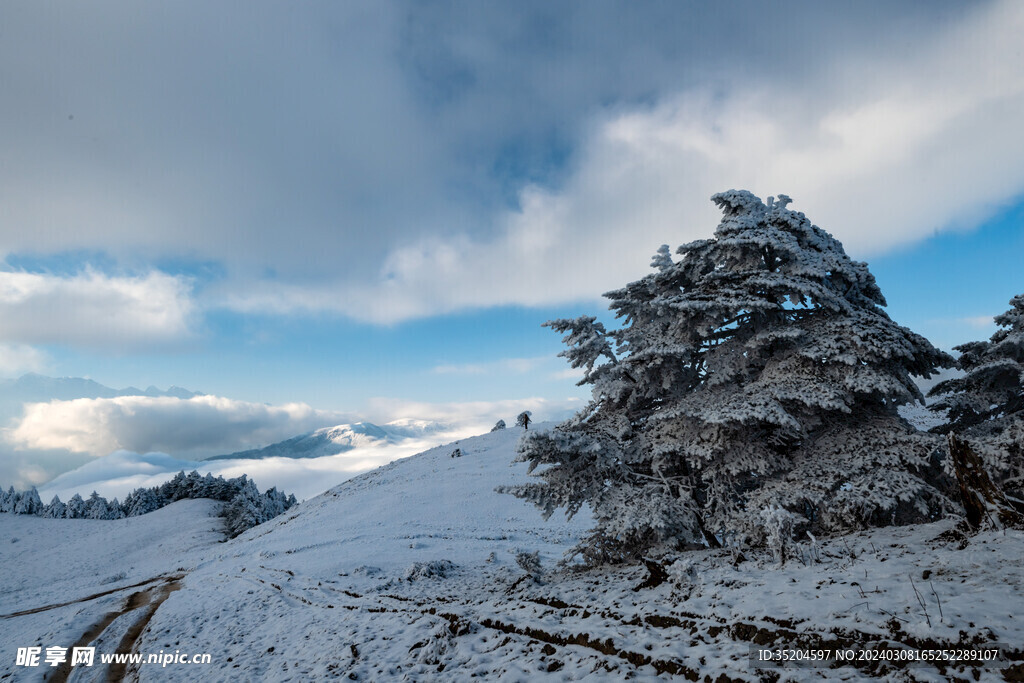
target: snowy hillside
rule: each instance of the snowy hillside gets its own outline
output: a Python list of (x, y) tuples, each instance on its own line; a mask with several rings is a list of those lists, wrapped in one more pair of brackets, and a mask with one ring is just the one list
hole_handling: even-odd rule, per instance
[(320, 429), (261, 448), (211, 457), (206, 460), (259, 459), (273, 457), (298, 458), (313, 458), (337, 455), (354, 449), (395, 444), (409, 438), (420, 437), (449, 429), (447, 425), (432, 422), (403, 420), (379, 426), (368, 422), (361, 422)]
[[(525, 481), (524, 465), (510, 465), (521, 429), (509, 429), (438, 447), (361, 475), (224, 544), (211, 544), (200, 515), (191, 528), (175, 506), (146, 517), (103, 523), (121, 525), (99, 544), (100, 558), (78, 573), (51, 560), (62, 548), (31, 528), (8, 530), (10, 516), (1, 520), (0, 558), (21, 590), (0, 592), (0, 615), (5, 615), (3, 654), (15, 680), (34, 680), (27, 668), (10, 667), (16, 646), (65, 645), (97, 637), (97, 651), (211, 653), (211, 664), (129, 665), (130, 680), (302, 681), (344, 677), (359, 680), (463, 680), (475, 677), (515, 680), (617, 680), (675, 674), (691, 680), (836, 680), (856, 680), (867, 671), (894, 680), (947, 680), (950, 673), (974, 680), (973, 672), (933, 666), (897, 669), (873, 662), (833, 669), (790, 667), (761, 672), (749, 663), (750, 647), (776, 642), (812, 647), (902, 644), (918, 648), (949, 648), (961, 644), (1009, 643), (1004, 660), (977, 671), (980, 681), (1022, 673), (1024, 586), (1019, 567), (1024, 538), (1020, 532), (988, 533), (967, 540), (950, 531), (952, 522), (871, 532), (801, 547), (806, 562), (792, 561), (779, 570), (770, 557), (737, 558), (727, 551), (691, 552), (670, 568), (668, 582), (634, 591), (648, 576), (645, 568), (556, 573), (555, 563), (589, 526), (589, 519), (542, 521), (537, 511), (519, 499), (494, 493), (494, 486)], [(9, 615), (157, 577), (162, 581), (38, 614)], [(116, 548), (146, 547), (144, 537), (168, 544), (145, 566), (130, 551), (119, 561)], [(537, 552), (541, 569), (530, 579), (516, 555)], [(11, 555), (10, 535), (33, 538), (21, 555)], [(110, 611), (125, 614), (96, 633), (84, 634)], [(136, 603), (159, 604), (155, 612), (131, 608)], [(132, 621), (145, 620), (146, 629), (129, 630)], [(121, 582), (102, 583), (123, 570)]]
[(0, 680), (40, 680), (41, 669), (15, 667), (17, 648), (58, 646), (72, 648), (92, 628), (102, 624), (95, 646), (105, 651), (116, 652), (129, 629), (140, 620), (145, 610), (136, 609), (154, 602), (164, 591), (176, 586), (177, 579), (193, 568), (204, 553), (224, 539), (223, 520), (216, 516), (221, 504), (207, 500), (186, 500), (139, 517), (117, 520), (83, 520), (47, 519), (24, 515), (0, 514), (0, 564), (3, 568), (0, 602)]

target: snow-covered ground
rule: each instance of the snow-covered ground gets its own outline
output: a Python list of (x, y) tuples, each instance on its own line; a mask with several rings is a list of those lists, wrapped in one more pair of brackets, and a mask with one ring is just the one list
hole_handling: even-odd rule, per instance
[[(111, 652), (122, 642), (138, 653), (211, 653), (212, 664), (128, 666), (129, 680), (302, 681), (341, 677), (362, 680), (465, 680), (475, 677), (509, 680), (614, 680), (676, 676), (698, 680), (856, 680), (868, 675), (896, 680), (999, 680), (1024, 674), (1024, 570), (1024, 533), (1013, 531), (987, 533), (968, 539), (951, 532), (953, 522), (864, 533), (801, 546), (806, 562), (794, 561), (779, 569), (769, 557), (750, 556), (739, 562), (728, 550), (689, 553), (672, 566), (670, 581), (634, 591), (648, 576), (645, 567), (579, 572), (556, 570), (555, 564), (589, 526), (589, 519), (542, 521), (537, 511), (521, 500), (494, 492), (494, 486), (525, 481), (524, 465), (510, 465), (520, 429), (510, 429), (459, 441), (460, 458), (449, 457), (456, 443), (435, 448), (350, 480), (227, 543), (214, 543), (212, 503), (188, 501), (142, 517), (112, 522), (66, 521), (0, 516), (0, 560), (5, 568), (0, 614), (5, 615), (72, 600), (158, 576), (167, 577), (159, 595), (150, 584), (48, 611), (3, 618), (3, 666), (19, 680), (33, 680), (26, 669), (12, 666), (16, 646), (77, 643), (105, 612), (128, 612), (95, 636)], [(858, 667), (756, 669), (748, 659), (752, 646), (772, 643), (857, 648), (889, 642), (925, 649), (970, 644), (1007, 643), (1006, 660), (979, 669)], [(538, 552), (544, 573), (531, 579), (515, 560), (519, 552)], [(100, 544), (95, 534), (85, 547), (70, 545), (80, 528), (99, 535), (101, 527), (112, 529)], [(155, 613), (123, 604), (146, 589)], [(146, 628), (133, 635), (129, 625), (146, 617)]]
[[(130, 596), (138, 594), (137, 603), (155, 589), (192, 570), (205, 553), (225, 539), (222, 520), (216, 516), (222, 504), (209, 500), (183, 500), (149, 514), (121, 520), (81, 520), (47, 519), (24, 515), (0, 514), (0, 565), (2, 572), (0, 599), (0, 680), (38, 680), (43, 669), (16, 667), (17, 648), (54, 646), (72, 648), (92, 626), (102, 622), (107, 615), (123, 611)], [(96, 646), (115, 653), (123, 635), (140, 615), (131, 611), (105, 627)]]

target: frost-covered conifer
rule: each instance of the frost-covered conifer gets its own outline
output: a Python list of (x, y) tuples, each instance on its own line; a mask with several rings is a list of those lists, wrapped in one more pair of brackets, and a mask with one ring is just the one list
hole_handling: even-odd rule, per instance
[(531, 411), (524, 411), (518, 415), (517, 418), (516, 426), (521, 427), (528, 430), (528, 424), (530, 423), (532, 414)]
[(590, 317), (549, 322), (571, 347), (561, 354), (586, 373), (581, 384), (592, 384), (592, 401), (583, 411), (551, 431), (530, 433), (520, 442), (518, 459), (539, 468), (541, 481), (505, 490), (539, 505), (547, 516), (560, 507), (571, 515), (588, 503), (598, 525), (579, 549), (592, 562), (614, 561), (686, 545), (759, 544), (766, 540), (759, 512), (773, 505), (793, 513), (802, 528), (818, 532), (927, 519), (953, 506), (934, 484), (941, 473), (930, 459), (938, 445), (936, 438), (916, 432), (896, 414), (898, 405), (923, 398), (911, 376), (925, 377), (954, 361), (919, 335), (893, 322), (882, 308), (887, 304), (866, 264), (850, 259), (836, 239), (787, 206), (788, 196), (766, 204), (749, 192), (732, 190), (712, 197), (725, 214), (713, 237), (682, 245), (674, 262), (664, 246), (655, 257), (653, 274), (605, 295), (623, 326), (610, 332)]
[(171, 479), (161, 484), (158, 491), (158, 495), (168, 504), (182, 499), (187, 498), (186, 481), (186, 476), (183, 469)]
[(225, 507), (224, 512), (225, 521), (229, 534), (233, 537), (238, 535), (247, 529), (257, 525), (268, 519), (264, 513), (264, 502), (254, 482), (242, 475), (238, 492)]
[(957, 362), (966, 375), (939, 383), (928, 394), (940, 397), (929, 407), (947, 414), (948, 423), (939, 427), (936, 431), (955, 431), (968, 440), (980, 455), (995, 482), (1018, 501), (1024, 499), (1024, 293), (1010, 300), (1010, 309), (994, 318), (1000, 328), (986, 341), (970, 342), (954, 348), (962, 353)]
[(126, 498), (127, 516), (132, 517), (142, 515), (156, 510), (162, 507), (161, 503), (153, 489), (138, 489), (132, 493), (130, 503)]
[(85, 502), (86, 507), (85, 518), (100, 520), (109, 518), (110, 512), (108, 503), (106, 499), (102, 497), (94, 490), (90, 495), (90, 498)]
[(65, 517), (71, 519), (78, 519), (85, 518), (87, 514), (87, 509), (85, 501), (82, 498), (80, 494), (76, 493), (67, 501), (65, 512)]
[(13, 512), (17, 514), (37, 515), (42, 512), (44, 506), (34, 485), (30, 490), (21, 493), (14, 507)]
[(959, 431), (987, 420), (1007, 417), (1024, 411), (1024, 293), (1011, 299), (1009, 310), (995, 317), (995, 321), (1000, 327), (988, 341), (970, 342), (953, 348), (961, 353), (957, 364), (967, 374), (937, 384), (928, 394), (941, 397), (930, 407), (934, 410), (947, 412), (948, 422), (941, 431)]
[(126, 517), (125, 509), (116, 497), (108, 504), (108, 509), (109, 513), (106, 519), (122, 519)]
[(8, 513), (13, 512), (13, 509), (16, 502), (16, 495), (13, 486), (11, 486), (8, 491), (4, 492), (0, 487), (0, 513)]
[(244, 476), (228, 481), (237, 492), (224, 507), (222, 512), (229, 535), (233, 537), (252, 527), (267, 521), (289, 509), (297, 502), (294, 495), (287, 495), (273, 487), (261, 495), (253, 481)]
[(49, 504), (45, 506), (42, 515), (43, 517), (59, 519), (65, 517), (66, 506), (56, 494)]
[(503, 419), (499, 419), (491, 430), (491, 432), (494, 432), (506, 429), (506, 424)]

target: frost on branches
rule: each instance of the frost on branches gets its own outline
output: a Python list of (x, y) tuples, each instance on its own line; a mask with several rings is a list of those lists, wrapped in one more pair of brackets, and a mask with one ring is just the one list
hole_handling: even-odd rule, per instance
[(941, 439), (915, 431), (895, 412), (898, 405), (923, 398), (911, 376), (929, 377), (938, 367), (950, 367), (954, 360), (919, 335), (893, 322), (883, 310), (886, 302), (866, 264), (851, 260), (836, 239), (787, 206), (788, 196), (766, 204), (749, 192), (732, 190), (711, 198), (725, 214), (713, 237), (680, 246), (674, 261), (664, 245), (653, 259), (653, 274), (607, 294), (622, 328), (610, 331), (591, 317), (547, 322), (570, 347), (561, 354), (586, 374), (579, 384), (592, 384), (592, 400), (582, 412), (550, 431), (530, 433), (519, 444), (519, 456), (542, 481), (504, 489), (539, 506), (547, 517), (560, 507), (570, 515), (589, 504), (598, 526), (577, 550), (591, 563), (625, 560), (689, 546), (762, 545), (778, 531), (764, 520), (780, 518), (782, 509), (794, 514), (794, 533), (818, 533), (931, 519), (954, 506), (942, 492), (948, 482), (936, 462)]
[(930, 408), (947, 413), (948, 424), (940, 426), (936, 431), (953, 431), (965, 438), (979, 454), (995, 482), (1017, 501), (1024, 500), (1024, 293), (1011, 299), (1009, 310), (995, 317), (995, 321), (1000, 327), (988, 341), (969, 342), (954, 348), (961, 353), (957, 363), (966, 375), (939, 383), (928, 394), (939, 397)]

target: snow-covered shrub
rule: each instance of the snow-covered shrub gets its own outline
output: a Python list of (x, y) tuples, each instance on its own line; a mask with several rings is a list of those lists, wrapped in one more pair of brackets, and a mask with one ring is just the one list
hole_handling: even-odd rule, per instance
[(539, 555), (539, 551), (529, 552), (525, 551), (521, 551), (516, 554), (515, 559), (518, 566), (528, 575), (532, 577), (538, 577), (542, 575), (543, 571)]
[(793, 536), (797, 520), (797, 516), (784, 508), (774, 505), (770, 505), (761, 510), (760, 516), (765, 535), (765, 544), (772, 553), (775, 560), (778, 564), (782, 565), (792, 556)]
[(451, 459), (452, 458), (461, 458), (462, 456), (462, 452), (460, 448), (455, 448), (450, 454)]
[(499, 419), (491, 430), (491, 432), (499, 431), (506, 429), (506, 424), (503, 419)]
[(532, 413), (531, 411), (522, 411), (517, 417), (516, 426), (521, 427), (528, 430), (528, 425), (531, 421)]
[(670, 564), (666, 570), (668, 580), (675, 589), (684, 589), (689, 587), (697, 580), (697, 571), (692, 561), (688, 558), (679, 558)]
[(405, 570), (403, 578), (407, 581), (415, 581), (419, 579), (430, 578), (446, 578), (451, 571), (455, 569), (457, 565), (447, 560), (435, 560), (426, 562), (416, 562), (411, 565)]
[(374, 566), (365, 565), (361, 565), (352, 570), (354, 574), (359, 575), (368, 576), (368, 577), (377, 575), (382, 572), (381, 568)]
[(836, 239), (787, 206), (789, 197), (764, 203), (749, 192), (731, 190), (712, 197), (725, 214), (713, 237), (680, 246), (676, 261), (662, 245), (652, 264), (656, 272), (606, 295), (623, 326), (610, 332), (592, 316), (545, 323), (565, 335), (563, 357), (585, 373), (579, 384), (592, 386), (592, 401), (577, 415), (547, 432), (529, 432), (518, 445), (519, 456), (542, 481), (503, 489), (538, 505), (547, 517), (561, 507), (571, 516), (588, 503), (598, 525), (578, 549), (591, 562), (630, 560), (686, 547), (753, 544), (765, 541), (759, 511), (773, 502), (807, 519), (807, 529), (817, 533), (874, 525), (930, 519), (954, 506), (943, 492), (944, 476), (933, 457), (942, 440), (910, 428), (897, 413), (898, 405), (923, 398), (912, 376), (925, 377), (954, 361), (921, 336), (893, 322), (884, 311), (885, 300), (866, 264), (851, 260)]

